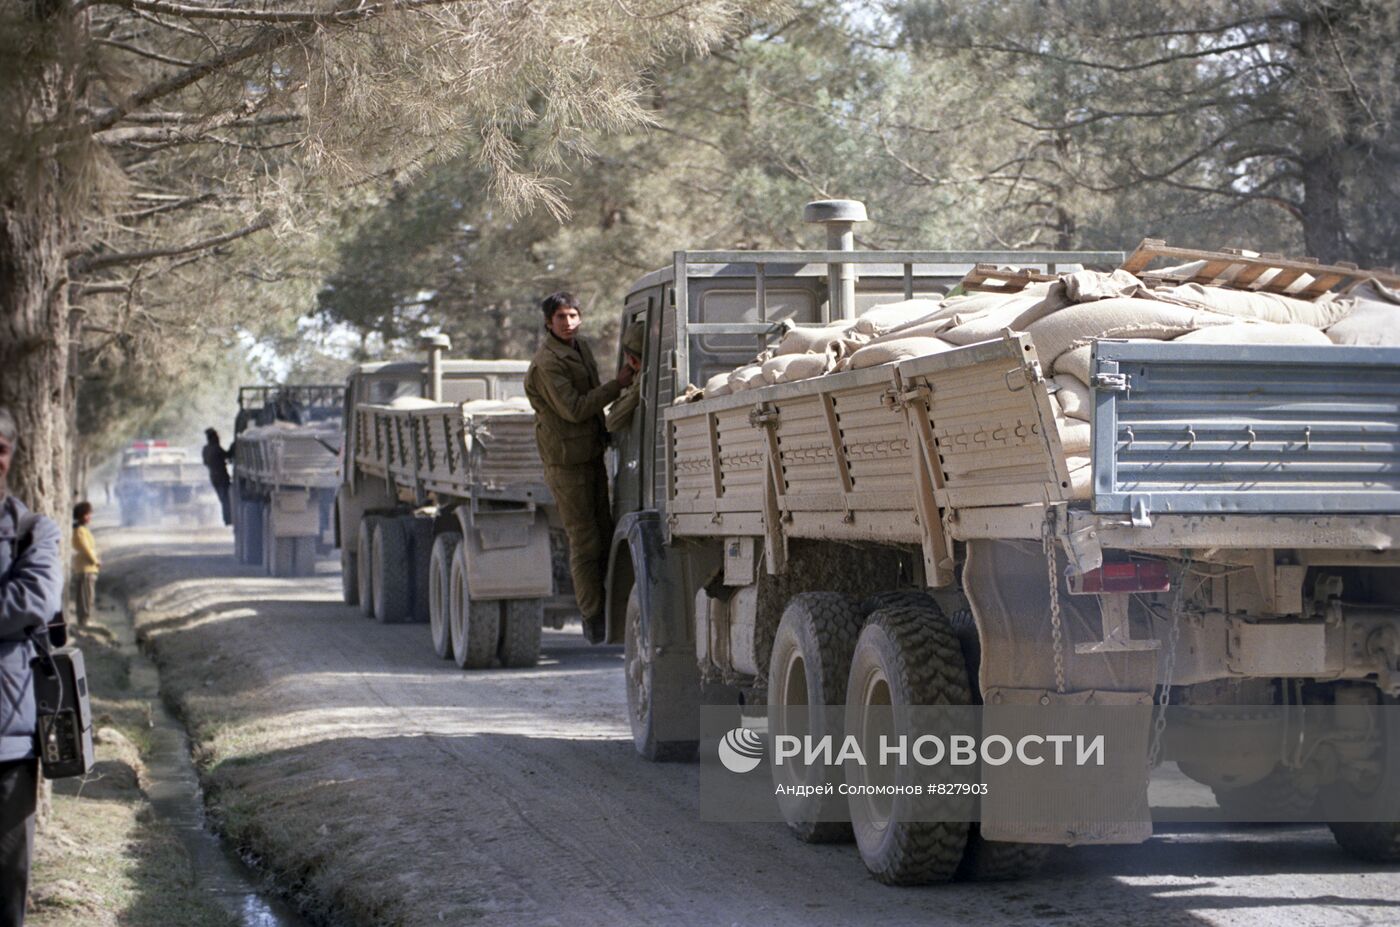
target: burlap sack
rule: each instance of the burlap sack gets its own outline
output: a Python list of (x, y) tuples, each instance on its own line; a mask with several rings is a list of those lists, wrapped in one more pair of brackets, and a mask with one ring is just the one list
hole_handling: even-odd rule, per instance
[(1091, 444), (1091, 426), (1089, 422), (1066, 418), (1057, 418), (1056, 423), (1062, 450), (1066, 454), (1083, 454), (1089, 451)]
[(733, 372), (724, 372), (710, 377), (706, 382), (703, 388), (703, 398), (711, 398), (722, 395), (726, 395), (731, 392), (728, 381)]
[(727, 382), (731, 392), (738, 392), (756, 386), (764, 385), (762, 365), (755, 363), (738, 368), (730, 374)]
[(939, 312), (941, 307), (940, 301), (926, 298), (916, 298), (874, 306), (869, 309), (856, 320), (852, 328), (853, 332), (873, 337), (882, 335), (892, 330), (922, 321)]
[(1087, 388), (1090, 378), (1090, 366), (1092, 350), (1092, 344), (1084, 344), (1055, 358), (1052, 363), (1051, 370), (1057, 379), (1063, 376), (1072, 378)]
[(1100, 338), (1145, 338), (1167, 340), (1198, 328), (1232, 323), (1231, 316), (1149, 300), (1129, 298), (1109, 298), (1088, 303), (1072, 304), (1028, 326), (1026, 330), (1032, 335), (1040, 357), (1055, 359), (1089, 339)]
[(1092, 417), (1093, 405), (1092, 393), (1088, 386), (1070, 375), (1052, 377), (1052, 382), (1058, 389), (1054, 396), (1065, 417), (1088, 422)]
[(1090, 499), (1092, 495), (1092, 462), (1090, 457), (1077, 455), (1067, 455), (1066, 461), (1071, 479), (1071, 499), (1075, 501), (1082, 501)]
[(1139, 278), (1120, 268), (1109, 273), (1087, 270), (1062, 275), (1061, 279), (1066, 297), (1070, 302), (1081, 303), (1121, 297), (1154, 298)]
[(854, 322), (849, 321), (838, 324), (819, 327), (794, 327), (783, 336), (778, 345), (772, 352), (772, 356), (812, 353), (825, 353), (835, 345), (841, 346), (837, 357), (859, 345), (844, 347), (849, 342), (863, 343), (867, 336), (854, 334), (852, 330)]
[(1196, 306), (1240, 318), (1247, 318), (1282, 324), (1302, 323), (1320, 329), (1334, 324), (1346, 317), (1352, 308), (1348, 300), (1338, 300), (1328, 294), (1315, 300), (1304, 300), (1272, 293), (1249, 291), (1196, 284), (1184, 284), (1164, 291), (1164, 295), (1175, 301)]
[(1229, 325), (1207, 328), (1187, 333), (1173, 340), (1180, 343), (1223, 344), (1321, 345), (1332, 346), (1332, 341), (1327, 335), (1315, 328), (1304, 324), (1277, 324), (1265, 322), (1244, 322)]
[(829, 372), (835, 365), (835, 360), (830, 352), (822, 353), (779, 355), (765, 362), (762, 366), (762, 375), (765, 383), (772, 384), (808, 379), (821, 376)]
[(847, 369), (860, 369), (877, 366), (913, 357), (929, 355), (953, 349), (955, 346), (937, 338), (921, 337), (910, 337), (867, 345), (854, 352), (847, 360)]
[(1026, 316), (1041, 317), (1059, 310), (1066, 303), (1061, 291), (1050, 293), (1048, 284), (1041, 284), (1014, 295), (998, 294), (977, 294), (948, 301), (955, 311), (951, 327), (939, 336), (945, 340), (960, 346), (999, 338), (1003, 330), (1014, 326), (1015, 321)]
[(1346, 295), (1353, 300), (1353, 310), (1347, 317), (1328, 328), (1326, 332), (1332, 342), (1340, 345), (1400, 346), (1400, 293), (1372, 279), (1352, 287)]

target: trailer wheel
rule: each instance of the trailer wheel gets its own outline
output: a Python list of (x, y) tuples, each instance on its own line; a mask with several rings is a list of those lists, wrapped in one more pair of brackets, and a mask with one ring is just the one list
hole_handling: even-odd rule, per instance
[(342, 542), (340, 553), (342, 595), (344, 603), (349, 606), (357, 605), (359, 601), (359, 584), (355, 554), (346, 543)]
[[(860, 635), (850, 669), (846, 715), (846, 730), (863, 744), (874, 743), (880, 733), (902, 734), (898, 709), (911, 706), (972, 704), (961, 648), (940, 611), (905, 607), (880, 610), (872, 615)], [(868, 870), (882, 883), (905, 885), (949, 881), (962, 863), (968, 835), (967, 823), (920, 820), (923, 800), (916, 795), (852, 795), (848, 801), (857, 846)], [(872, 781), (883, 772), (878, 766), (856, 766), (847, 769), (847, 782), (853, 786), (885, 784)], [(893, 773), (896, 784), (901, 784), (900, 766)]]
[(431, 620), (430, 608), (431, 554), (434, 542), (433, 519), (425, 517), (410, 517), (403, 522), (407, 536), (411, 566), (412, 586), (410, 592), (411, 607), (406, 616), (406, 620), (415, 623), (427, 623)]
[[(840, 733), (828, 729), (834, 719), (826, 706), (844, 706), (851, 661), (863, 620), (857, 600), (844, 594), (828, 592), (805, 592), (792, 597), (784, 610), (774, 637), (768, 673), (768, 701), (770, 732), (820, 738)], [(851, 825), (842, 819), (844, 797), (835, 795), (784, 796), (781, 802), (783, 814), (794, 833), (805, 842), (843, 842), (852, 839)], [(818, 786), (826, 783), (826, 770), (815, 764), (800, 771), (775, 764), (773, 773), (775, 786)]]
[(387, 517), (379, 520), (372, 534), (371, 543), (372, 586), (374, 599), (373, 608), (374, 617), (381, 623), (402, 623), (410, 614), (410, 586), (412, 578), (412, 565), (409, 561), (409, 547), (403, 519)]
[(454, 661), (463, 669), (489, 668), (495, 659), (500, 630), (501, 605), (499, 601), (474, 601), (471, 596), (466, 559), (466, 544), (459, 544), (452, 562), (449, 602), (450, 625)]
[(1338, 822), (1329, 825), (1337, 843), (1348, 854), (1360, 860), (1373, 863), (1400, 863), (1400, 822)]
[(969, 827), (967, 844), (955, 877), (962, 881), (1014, 881), (1031, 877), (1041, 869), (1052, 849), (1050, 845), (1015, 842), (989, 841), (981, 835), (980, 824), (973, 822)]
[(525, 668), (535, 666), (539, 657), (544, 614), (544, 600), (540, 598), (530, 598), (504, 601), (498, 653), (502, 667), (510, 668)]
[(648, 623), (643, 621), (638, 589), (635, 584), (629, 593), (626, 605), (624, 639), (624, 669), (630, 721), (635, 749), (643, 758), (655, 762), (686, 762), (694, 759), (699, 746), (694, 734), (688, 730), (685, 739), (667, 739), (663, 718), (687, 707), (685, 703), (698, 703), (699, 695), (698, 668), (692, 651), (679, 654), (659, 654), (654, 644)]
[(440, 658), (452, 658), (453, 652), (450, 624), (450, 593), (452, 578), (452, 567), (462, 536), (459, 532), (448, 531), (438, 535), (434, 540), (430, 560), (428, 597), (430, 633), (434, 651)]
[(365, 516), (360, 523), (356, 551), (358, 601), (362, 614), (366, 617), (373, 617), (373, 580), (372, 557), (372, 535), (380, 520), (380, 516)]
[(1376, 787), (1367, 792), (1361, 792), (1353, 786), (1335, 784), (1321, 793), (1324, 811), (1330, 803), (1348, 809), (1352, 817), (1362, 817), (1357, 811), (1364, 812), (1364, 819), (1329, 824), (1335, 840), (1344, 851), (1355, 858), (1372, 863), (1400, 863), (1400, 822), (1394, 820), (1400, 810), (1400, 794), (1388, 786), (1395, 781), (1396, 772), (1400, 767), (1400, 706), (1400, 698), (1381, 694), (1378, 700), (1379, 734), (1382, 739), (1379, 757), (1380, 773), (1376, 778)]

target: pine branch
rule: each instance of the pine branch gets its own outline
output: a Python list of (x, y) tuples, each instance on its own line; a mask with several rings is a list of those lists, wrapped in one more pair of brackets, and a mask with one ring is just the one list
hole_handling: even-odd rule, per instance
[(221, 235), (182, 245), (131, 252), (89, 256), (76, 259), (72, 266), (72, 274), (89, 273), (110, 267), (143, 262), (161, 258), (178, 256), (211, 249), (248, 236), (271, 226), (272, 216), (263, 216), (243, 228)]

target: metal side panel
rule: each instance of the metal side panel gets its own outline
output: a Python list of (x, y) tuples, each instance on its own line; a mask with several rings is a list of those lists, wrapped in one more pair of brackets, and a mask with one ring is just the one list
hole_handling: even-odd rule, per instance
[(934, 493), (940, 508), (1018, 505), (1068, 499), (1071, 492), (1069, 475), (1040, 365), (1030, 336), (1018, 334), (954, 350), (907, 360), (897, 365), (906, 401), (920, 404), (917, 414), (927, 418), (929, 429), (921, 440), (933, 442), (927, 457), (937, 469)]
[(1105, 341), (1097, 343), (1094, 360), (1095, 400), (1093, 443), (1095, 512), (1135, 514), (1135, 521), (1149, 522), (1152, 512), (1400, 513), (1400, 349), (1375, 347), (1245, 346)]

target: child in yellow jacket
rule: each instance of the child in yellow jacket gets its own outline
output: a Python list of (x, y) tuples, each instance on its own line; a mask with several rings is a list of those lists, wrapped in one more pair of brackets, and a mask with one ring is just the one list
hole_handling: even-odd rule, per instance
[(73, 515), (74, 529), (73, 540), (72, 583), (78, 625), (87, 625), (95, 609), (96, 585), (101, 563), (92, 532), (88, 526), (93, 516), (93, 506), (85, 500), (74, 506)]

